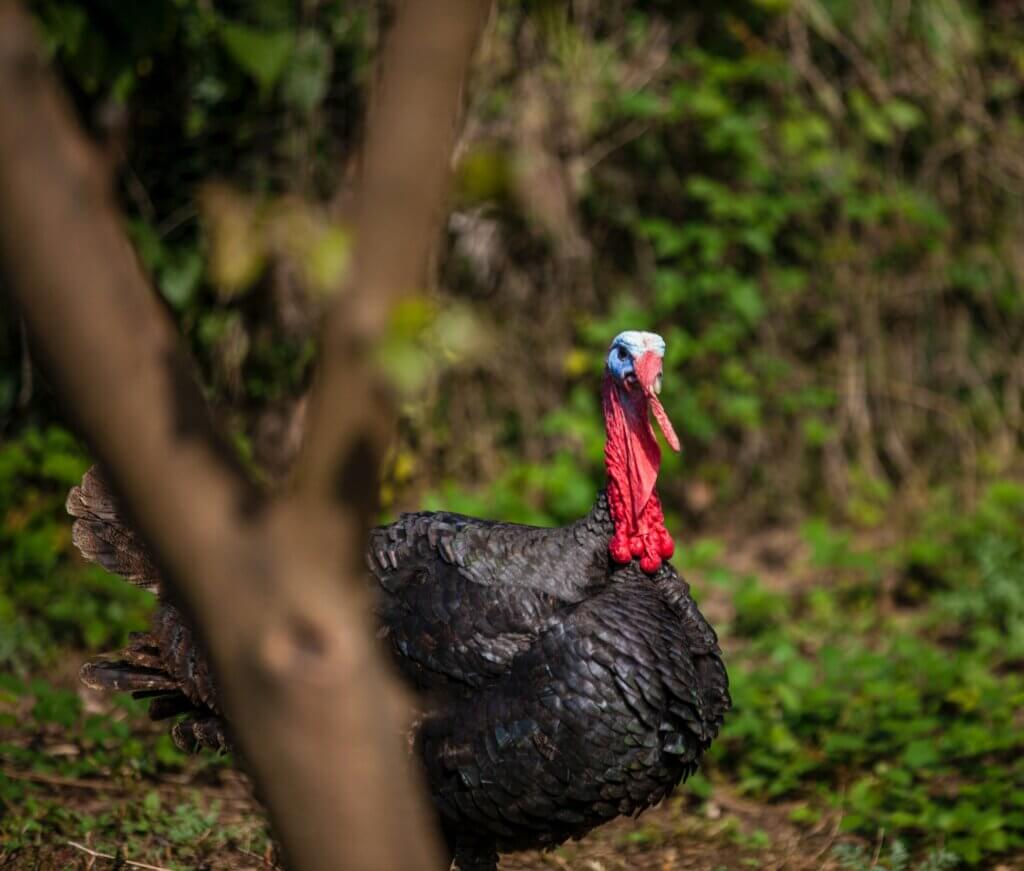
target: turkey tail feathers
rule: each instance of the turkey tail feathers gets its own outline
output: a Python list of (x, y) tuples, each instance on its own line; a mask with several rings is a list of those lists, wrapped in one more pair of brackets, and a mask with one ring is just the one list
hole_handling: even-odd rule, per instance
[(84, 664), (80, 670), (79, 677), (83, 684), (94, 689), (109, 691), (163, 691), (170, 692), (178, 690), (178, 682), (164, 671), (148, 668), (123, 661), (115, 661), (95, 659)]
[[(163, 600), (152, 618), (153, 631), (132, 633), (128, 646), (118, 652), (95, 658), (82, 665), (79, 676), (83, 684), (98, 691), (131, 692), (135, 698), (148, 699), (150, 719), (161, 720), (184, 716), (173, 725), (170, 733), (175, 744), (186, 753), (205, 747), (224, 752), (231, 745), (224, 721), (219, 713), (218, 698), (213, 676), (195, 638), (175, 607)], [(65, 509), (73, 517), (72, 542), (84, 558), (163, 598), (160, 574), (148, 548), (129, 525), (98, 468), (93, 465), (68, 495)]]
[(154, 692), (167, 692), (180, 690), (179, 684), (165, 669), (156, 640), (150, 633), (132, 633), (129, 645), (113, 656), (108, 655), (95, 658), (85, 663), (80, 670), (80, 680), (89, 688), (111, 691)]
[[(136, 699), (149, 699), (149, 718), (158, 721), (186, 715), (171, 727), (171, 737), (177, 747), (185, 753), (195, 752), (204, 747), (223, 752), (231, 749), (231, 742), (223, 719), (209, 710), (193, 703), (183, 692), (179, 682), (165, 671), (140, 665), (123, 659), (119, 660), (98, 658), (85, 663), (80, 670), (79, 677), (83, 684), (95, 690), (130, 692)], [(124, 656), (130, 651), (122, 651), (119, 655)]]
[(72, 528), (72, 542), (85, 559), (121, 576), (131, 583), (156, 593), (160, 592), (160, 578), (158, 570), (147, 548), (122, 518), (118, 505), (97, 467), (93, 465), (83, 477), (82, 482), (70, 490), (66, 503), (67, 512), (75, 519)]

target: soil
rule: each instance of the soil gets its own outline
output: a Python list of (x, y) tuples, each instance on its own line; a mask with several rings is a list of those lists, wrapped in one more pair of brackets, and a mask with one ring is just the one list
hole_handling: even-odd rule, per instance
[[(521, 853), (502, 858), (501, 871), (545, 871), (549, 869), (578, 869), (584, 871), (731, 871), (753, 868), (769, 871), (838, 868), (830, 852), (837, 839), (839, 816), (827, 816), (811, 829), (800, 828), (788, 819), (792, 806), (751, 803), (719, 787), (705, 803), (686, 796), (684, 785), (679, 794), (635, 819), (620, 819), (554, 851)], [(6, 769), (4, 775), (34, 780), (49, 797), (56, 798), (72, 814), (99, 814), (140, 798), (146, 793), (157, 788), (167, 808), (200, 790), (206, 800), (220, 802), (220, 824), (236, 826), (249, 822), (255, 830), (262, 825), (262, 813), (244, 776), (228, 768), (198, 780), (186, 778), (161, 783), (143, 782), (121, 785), (109, 780), (54, 778)], [(115, 867), (168, 869), (176, 866), (172, 851), (157, 844), (136, 843), (137, 856), (128, 851), (116, 858), (124, 863), (120, 866), (108, 850), (95, 850), (87, 838), (80, 842), (55, 843), (31, 850), (6, 855), (0, 847), (0, 869), (85, 869), (96, 871)], [(204, 857), (200, 867), (212, 871), (279, 868), (271, 854), (259, 855), (238, 842)]]

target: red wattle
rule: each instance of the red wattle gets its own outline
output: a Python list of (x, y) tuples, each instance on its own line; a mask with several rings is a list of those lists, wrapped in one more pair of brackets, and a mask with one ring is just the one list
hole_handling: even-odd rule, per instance
[(610, 554), (615, 562), (622, 564), (628, 564), (632, 558), (629, 542), (625, 535), (621, 535), (616, 533), (610, 541), (609, 546)]
[(661, 559), (655, 555), (645, 554), (640, 560), (640, 566), (642, 570), (648, 573), (655, 573), (661, 567)]
[(606, 424), (605, 462), (608, 478), (607, 494), (615, 531), (609, 542), (609, 552), (614, 562), (626, 564), (636, 557), (642, 570), (649, 573), (656, 572), (664, 559), (668, 559), (674, 551), (674, 544), (665, 526), (661, 505), (654, 488), (660, 464), (660, 452), (648, 419), (646, 401), (642, 394), (627, 399), (628, 407), (623, 401), (613, 380), (607, 374), (602, 391), (602, 401)]

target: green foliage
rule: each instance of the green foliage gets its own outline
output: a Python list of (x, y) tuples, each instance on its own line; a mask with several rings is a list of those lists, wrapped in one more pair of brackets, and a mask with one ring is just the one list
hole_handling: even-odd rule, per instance
[[(1024, 681), (1018, 668), (1020, 548), (1024, 545), (1020, 487), (1006, 484), (991, 487), (971, 515), (935, 509), (922, 525), (931, 547), (923, 549), (914, 538), (891, 554), (860, 550), (845, 536), (814, 523), (808, 530), (816, 587), (784, 596), (764, 589), (755, 579), (719, 571), (708, 578), (728, 590), (737, 617), (726, 631), (745, 640), (729, 660), (736, 709), (713, 753), (722, 769), (750, 794), (775, 797), (808, 797), (843, 807), (843, 829), (872, 837), (878, 830), (896, 834), (904, 843), (944, 850), (972, 864), (988, 855), (1024, 847), (1024, 739), (1019, 726), (1024, 706)], [(926, 556), (935, 575), (928, 607), (911, 616), (880, 613), (875, 596), (850, 595), (850, 572), (855, 588), (879, 589), (873, 578), (904, 560), (918, 572)], [(944, 867), (940, 852), (919, 867)], [(918, 867), (898, 864), (894, 842), (891, 867)], [(851, 862), (860, 854), (853, 851), (844, 857)]]
[(923, 871), (943, 871), (957, 866), (958, 862), (956, 855), (943, 850), (937, 850), (929, 853), (919, 862), (912, 862), (910, 854), (901, 840), (894, 840), (889, 848), (887, 857), (872, 858), (867, 849), (861, 844), (840, 844), (834, 848), (833, 853), (843, 868), (849, 871)]
[[(149, 723), (145, 713), (146, 702), (123, 698), (112, 699), (113, 711), (86, 713), (78, 693), (57, 687), (42, 679), (23, 680), (0, 674), (0, 759), (18, 776), (0, 777), (0, 843), (3, 857), (9, 861), (23, 851), (51, 847), (66, 840), (91, 843), (95, 849), (112, 854), (172, 850), (177, 867), (195, 866), (205, 857), (240, 843), (263, 851), (269, 839), (259, 816), (244, 822), (224, 821), (219, 803), (194, 791), (187, 793), (180, 789), (163, 795), (146, 785), (167, 778), (207, 778), (225, 765), (226, 757), (187, 757), (175, 749), (163, 724)], [(67, 796), (53, 790), (63, 784), (71, 786), (73, 795), (103, 796), (110, 792), (116, 799), (88, 803), (85, 810), (72, 810)], [(115, 796), (138, 792), (138, 800), (118, 801)]]
[(922, 535), (909, 539), (905, 546), (908, 576), (911, 583), (926, 581), (933, 605), (932, 628), (936, 633), (974, 647), (996, 665), (1011, 666), (1024, 662), (1024, 487), (1014, 482), (1005, 481), (992, 484), (981, 497), (977, 511), (965, 516), (940, 504), (924, 519)]
[(1024, 844), (1019, 812), (1023, 771), (1019, 763), (1024, 747), (1016, 721), (1024, 701), (1024, 686), (1019, 677), (995, 674), (981, 658), (944, 651), (916, 639), (897, 636), (872, 648), (856, 638), (844, 643), (824, 643), (809, 657), (779, 631), (761, 635), (731, 671), (737, 710), (716, 753), (746, 791), (773, 796), (835, 791), (846, 809), (843, 828), (870, 836), (880, 828), (914, 837), (944, 838), (947, 848), (968, 861)]
[(0, 444), (0, 669), (23, 671), (53, 658), (59, 647), (92, 648), (118, 644), (126, 640), (128, 631), (144, 628), (152, 597), (94, 567), (86, 567), (74, 551), (70, 539), (70, 523), (63, 506), (69, 487), (78, 482), (90, 463), (79, 445), (63, 430), (51, 426), (45, 430), (25, 429), (19, 437)]
[[(143, 263), (170, 307), (214, 388), (213, 401), (229, 404), (292, 398), (308, 384), (316, 303), (307, 297), (339, 286), (348, 263), (349, 237), (342, 227), (308, 202), (323, 194), (346, 153), (356, 140), (374, 21), (366, 4), (320, 3), (306, 11), (284, 0), (214, 6), (167, 0), (141, 0), (126, 7), (108, 0), (83, 5), (62, 0), (42, 0), (34, 6), (47, 47), (83, 117), (102, 141), (109, 141), (129, 217), (128, 228)], [(201, 184), (224, 179), (254, 194), (253, 222), (235, 221), (234, 245), (226, 258), (218, 226), (199, 198)], [(16, 326), (0, 313), (0, 416), (12, 412), (19, 390)], [(267, 268), (282, 261), (299, 270), (305, 286), (297, 299), (271, 299)], [(285, 330), (267, 331), (268, 312), (278, 308), (277, 326), (292, 316)], [(298, 191), (289, 180), (303, 174), (309, 183)], [(234, 284), (222, 280), (226, 264), (234, 269)]]
[(220, 34), (227, 52), (239, 68), (256, 80), (264, 91), (268, 91), (280, 78), (294, 50), (294, 38), (291, 30), (265, 31), (225, 21), (220, 27)]
[[(1022, 432), (1015, 412), (1020, 380), (1009, 371), (1024, 324), (1024, 270), (1012, 251), (1024, 214), (1005, 184), (978, 179), (968, 186), (956, 182), (962, 160), (997, 161), (996, 152), (1024, 154), (1024, 136), (1009, 107), (1024, 85), (1017, 60), (1023, 37), (1019, 20), (978, 10), (976, 3), (916, 3), (892, 41), (889, 3), (859, 4), (855, 28), (850, 3), (764, 4), (702, 8), (688, 29), (674, 13), (619, 2), (579, 23), (546, 7), (535, 28), (544, 44), (542, 82), (554, 92), (551, 113), (570, 128), (557, 141), (570, 173), (580, 172), (573, 203), (587, 238), (594, 242), (592, 291), (603, 305), (588, 304), (574, 325), (575, 354), (590, 365), (574, 372), (591, 392), (609, 338), (623, 328), (657, 328), (668, 341), (664, 402), (684, 441), (689, 472), (710, 484), (719, 503), (790, 519), (804, 508), (871, 528), (884, 525), (894, 500), (912, 479), (962, 486), (979, 471), (959, 462), (967, 449), (980, 454), (995, 473), (1012, 468)], [(976, 94), (949, 78), (952, 45), (964, 68), (1001, 71)], [(948, 116), (949, 105), (974, 106), (989, 100), (990, 119), (956, 124)], [(579, 414), (561, 416), (565, 433), (588, 426), (590, 409), (579, 403)], [(551, 194), (540, 181), (519, 196), (533, 202)], [(961, 43), (949, 34), (969, 20), (971, 39)], [(493, 206), (510, 207), (503, 194), (479, 195)], [(950, 89), (942, 103), (930, 81), (945, 81)], [(536, 155), (513, 153), (505, 162), (529, 163)], [(956, 157), (944, 151), (941, 142), (958, 142)], [(683, 495), (668, 482), (670, 504)], [(524, 435), (512, 451), (537, 441)], [(520, 247), (522, 233), (506, 230)]]

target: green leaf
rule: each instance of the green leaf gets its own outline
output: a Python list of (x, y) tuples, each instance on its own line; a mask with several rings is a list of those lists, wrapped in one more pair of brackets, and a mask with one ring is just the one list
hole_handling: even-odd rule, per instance
[(179, 309), (189, 302), (198, 286), (203, 272), (203, 260), (197, 249), (191, 248), (177, 252), (167, 258), (167, 263), (160, 275), (159, 285), (161, 293), (174, 308)]
[(287, 102), (306, 112), (312, 111), (323, 99), (326, 93), (331, 69), (332, 60), (330, 48), (325, 39), (314, 30), (306, 30), (300, 34), (296, 43), (292, 59), (282, 83), (282, 94)]
[(637, 118), (650, 119), (657, 118), (665, 114), (665, 108), (662, 99), (657, 95), (648, 91), (636, 91), (621, 95), (619, 102), (619, 110), (623, 115)]
[(287, 30), (265, 31), (226, 21), (221, 24), (220, 35), (226, 50), (234, 62), (260, 85), (262, 91), (267, 92), (278, 82), (293, 52), (295, 44), (294, 34)]
[(894, 99), (883, 104), (882, 109), (891, 124), (901, 131), (907, 131), (919, 126), (924, 120), (924, 116), (921, 110), (913, 104), (899, 99)]
[(939, 753), (934, 741), (930, 740), (915, 740), (908, 744), (903, 754), (903, 760), (910, 768), (920, 768), (932, 765), (939, 760)]
[(159, 793), (154, 790), (150, 790), (146, 794), (143, 800), (143, 808), (147, 815), (154, 817), (159, 813), (161, 806), (161, 799)]
[(734, 311), (745, 321), (752, 325), (759, 321), (764, 311), (764, 305), (757, 285), (749, 281), (741, 281), (732, 285), (728, 291), (729, 302)]
[(72, 57), (78, 54), (84, 36), (88, 30), (88, 16), (85, 10), (73, 4), (56, 3), (43, 8), (42, 15), (46, 25), (45, 32), (48, 50), (64, 49)]

